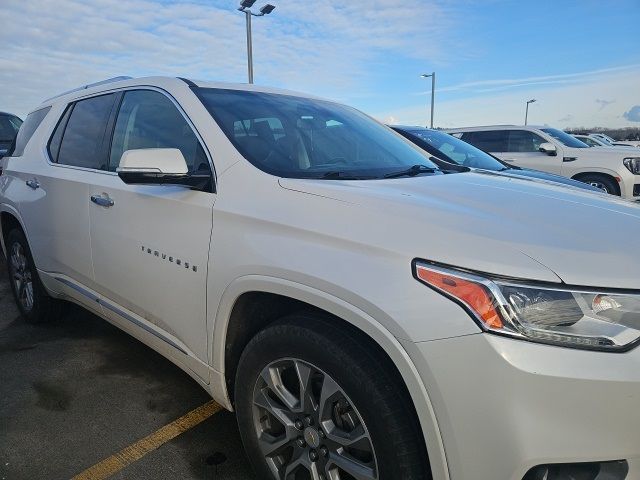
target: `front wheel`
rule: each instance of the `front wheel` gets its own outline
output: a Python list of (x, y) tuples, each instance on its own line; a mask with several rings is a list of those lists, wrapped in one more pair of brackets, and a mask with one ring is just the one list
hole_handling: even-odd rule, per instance
[(619, 188), (615, 181), (609, 177), (603, 175), (595, 174), (588, 174), (579, 178), (579, 180), (592, 186), (600, 189), (609, 194), (620, 196)]
[(406, 390), (380, 356), (349, 331), (340, 329), (322, 317), (304, 314), (289, 317), (257, 334), (244, 351), (236, 376), (235, 397), (238, 422), (244, 445), (259, 478), (271, 478), (281, 480), (383, 480), (399, 478), (410, 480), (431, 479), (424, 443)]

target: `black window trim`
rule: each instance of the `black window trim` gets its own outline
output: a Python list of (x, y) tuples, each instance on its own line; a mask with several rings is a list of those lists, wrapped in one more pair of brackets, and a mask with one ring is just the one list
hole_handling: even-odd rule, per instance
[[(66, 105), (58, 119), (54, 127), (51, 132), (48, 140), (46, 146), (47, 158), (49, 165), (60, 166), (67, 166), (58, 164), (57, 159), (57, 154), (54, 160), (51, 150), (51, 145), (53, 138), (57, 131), (59, 126), (63, 129), (62, 134), (60, 141), (60, 145), (61, 145), (64, 134), (71, 112), (75, 106), (75, 102)], [(60, 125), (63, 123), (64, 121), (64, 125)], [(59, 154), (59, 148), (57, 153)]]
[[(64, 128), (60, 143), (62, 145), (68, 122), (72, 114), (76, 104), (81, 101), (106, 95), (117, 93), (117, 91), (103, 91), (91, 95), (75, 98), (67, 102), (62, 111), (55, 126), (50, 133), (46, 146), (46, 158), (49, 165), (54, 167), (74, 169), (77, 170), (103, 174), (117, 174), (106, 170), (59, 163), (57, 158), (54, 160), (51, 155), (50, 146), (52, 140), (60, 123), (64, 120)], [(105, 137), (109, 123), (107, 123), (103, 136), (100, 149), (105, 153)], [(119, 100), (116, 96), (109, 118), (110, 119), (116, 104)], [(70, 114), (67, 116), (67, 111)]]
[(148, 85), (137, 85), (102, 91), (82, 96), (69, 100), (63, 109), (55, 126), (51, 131), (46, 149), (47, 155), (47, 161), (51, 166), (63, 168), (68, 168), (114, 176), (118, 176), (117, 172), (62, 164), (52, 161), (49, 149), (49, 145), (58, 125), (65, 115), (66, 111), (78, 102), (87, 99), (113, 93), (120, 93), (120, 98), (116, 98), (113, 111), (109, 119), (105, 133), (109, 135), (109, 150), (111, 145), (111, 141), (113, 137), (116, 121), (124, 95), (127, 91), (140, 90), (147, 90), (156, 91), (162, 94), (170, 100), (178, 110), (192, 130), (196, 136), (207, 157), (212, 174), (211, 191), (206, 193), (217, 193), (217, 175), (212, 156), (202, 136), (182, 107), (170, 93), (163, 89), (156, 86)]

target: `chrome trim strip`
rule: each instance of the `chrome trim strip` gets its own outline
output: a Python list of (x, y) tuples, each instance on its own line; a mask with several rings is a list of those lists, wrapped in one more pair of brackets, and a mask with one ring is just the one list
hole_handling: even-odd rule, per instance
[(189, 355), (185, 350), (172, 340), (164, 336), (129, 314), (94, 294), (90, 291), (77, 285), (73, 282), (65, 278), (54, 276), (53, 278), (69, 287), (93, 301), (94, 301), (139, 327), (150, 333), (181, 352), (186, 355)]
[(125, 312), (121, 310), (117, 307), (103, 300), (99, 300), (99, 303), (108, 309), (117, 314), (121, 317), (133, 323), (137, 326), (152, 334), (167, 343), (181, 352), (186, 355), (188, 355), (188, 353), (176, 343), (162, 335), (134, 317)]
[(55, 279), (60, 282), (68, 286), (74, 290), (80, 293), (91, 300), (100, 303), (99, 297), (88, 290), (87, 290), (64, 278), (55, 276)]

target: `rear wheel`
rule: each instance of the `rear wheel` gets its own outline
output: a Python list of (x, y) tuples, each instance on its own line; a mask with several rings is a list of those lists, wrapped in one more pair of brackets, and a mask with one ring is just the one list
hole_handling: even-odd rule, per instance
[(619, 196), (620, 192), (619, 188), (615, 181), (609, 177), (603, 175), (595, 174), (587, 174), (579, 178), (580, 181), (601, 189), (610, 194)]
[(415, 480), (431, 478), (423, 441), (406, 390), (378, 355), (351, 336), (349, 331), (343, 331), (321, 317), (303, 314), (289, 317), (257, 334), (243, 352), (236, 378), (235, 396), (238, 421), (243, 442), (259, 478), (272, 478), (280, 480), (384, 480), (398, 478)]
[(25, 320), (30, 323), (44, 323), (58, 318), (61, 311), (61, 302), (50, 297), (45, 290), (39, 278), (26, 238), (20, 229), (12, 229), (6, 237), (5, 245), (7, 250), (7, 262), (9, 278), (16, 303), (20, 312)]

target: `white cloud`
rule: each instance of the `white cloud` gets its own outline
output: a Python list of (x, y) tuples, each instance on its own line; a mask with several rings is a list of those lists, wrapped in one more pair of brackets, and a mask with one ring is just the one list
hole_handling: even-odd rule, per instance
[[(231, 0), (223, 7), (185, 1), (170, 4), (149, 0), (70, 0), (60, 3), (47, 0), (3, 0), (0, 5), (0, 17), (6, 19), (0, 32), (2, 55), (0, 82), (3, 86), (2, 108), (23, 115), (43, 99), (82, 84), (118, 75), (169, 75), (230, 81), (246, 81), (245, 27), (243, 15), (236, 11), (237, 0)], [(402, 52), (433, 60), (446, 58), (444, 52), (439, 49), (448, 35), (452, 14), (433, 0), (360, 0), (345, 2), (334, 0), (315, 0), (312, 10), (306, 2), (281, 2), (271, 16), (254, 20), (254, 48), (256, 79), (260, 82), (348, 100), (348, 94), (361, 92), (366, 80), (365, 65), (369, 62)], [(420, 49), (410, 48), (415, 41), (423, 45)]]
[[(529, 123), (540, 124), (548, 124), (563, 128), (571, 126), (603, 126), (616, 127), (632, 125), (630, 116), (624, 111), (638, 102), (638, 78), (640, 78), (640, 66), (634, 65), (602, 72), (597, 75), (580, 76), (578, 82), (567, 85), (562, 84), (550, 86), (543, 83), (518, 91), (479, 93), (472, 97), (462, 99), (438, 101), (438, 96), (444, 89), (436, 90), (435, 125), (444, 128), (478, 125), (501, 124), (522, 124), (524, 120), (525, 102), (532, 97), (538, 100), (529, 106)], [(402, 124), (415, 124), (426, 125), (429, 113), (427, 103), (420, 101), (418, 106), (412, 106), (378, 113), (376, 117), (386, 122), (392, 117)], [(604, 109), (595, 101), (600, 98), (610, 98), (616, 96), (616, 102)]]
[(497, 91), (528, 86), (579, 83), (597, 77), (609, 75), (613, 73), (639, 69), (640, 65), (635, 64), (624, 66), (565, 74), (539, 76), (511, 79), (496, 79), (468, 82), (447, 86), (438, 90), (440, 92), (449, 92), (470, 91), (480, 93)]

